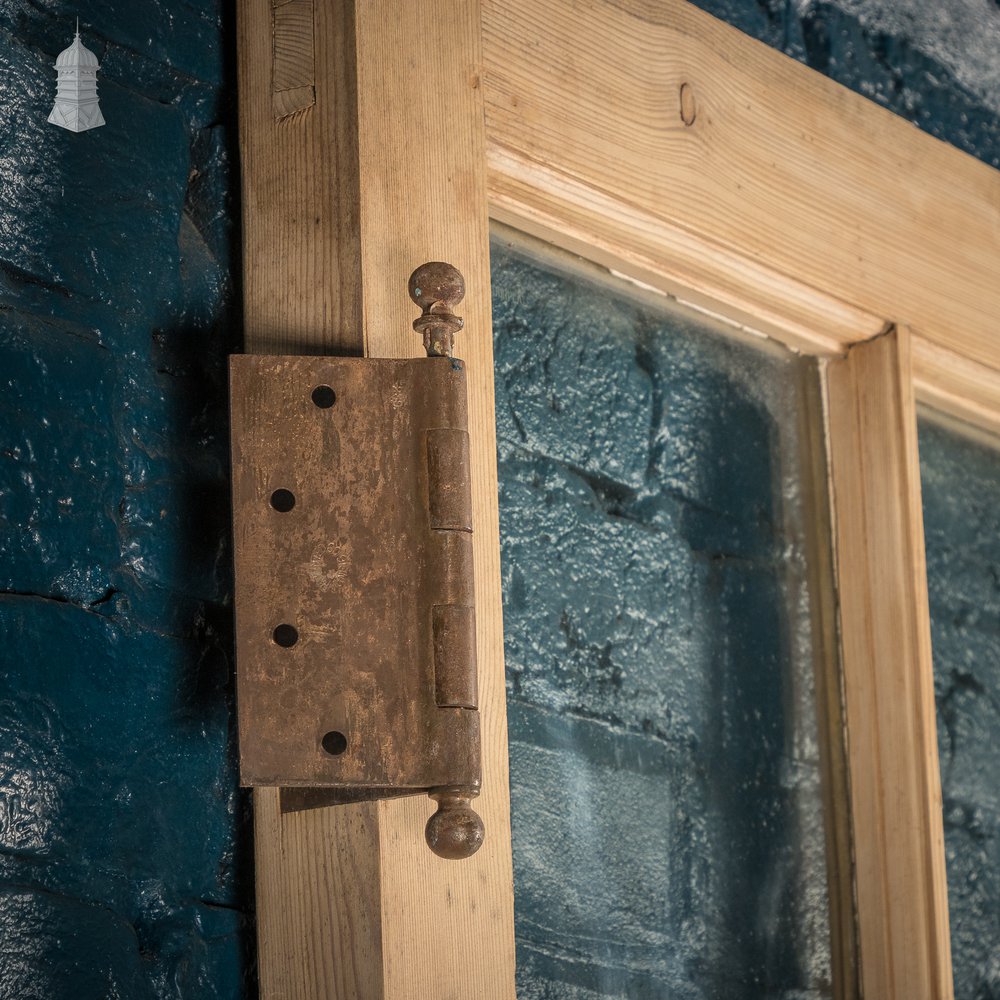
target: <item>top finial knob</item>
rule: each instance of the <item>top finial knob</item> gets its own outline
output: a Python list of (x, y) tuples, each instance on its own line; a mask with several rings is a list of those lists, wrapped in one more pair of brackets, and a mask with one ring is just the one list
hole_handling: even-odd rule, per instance
[(428, 262), (417, 268), (410, 276), (408, 287), (410, 296), (414, 303), (421, 307), (423, 313), (413, 323), (414, 330), (423, 336), (424, 346), (428, 356), (451, 356), (454, 344), (454, 335), (463, 328), (464, 321), (451, 311), (464, 299), (465, 289), (464, 278), (456, 268), (446, 262)]

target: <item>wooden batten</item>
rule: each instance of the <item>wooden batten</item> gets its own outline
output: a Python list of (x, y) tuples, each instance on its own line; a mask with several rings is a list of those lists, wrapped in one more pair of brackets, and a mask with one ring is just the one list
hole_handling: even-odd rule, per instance
[(424, 844), (423, 827), (434, 805), (424, 797), (284, 812), (277, 789), (259, 789), (254, 797), (261, 994), (264, 1000), (450, 1000), (455, 997), (512, 1000), (514, 969), (512, 886), (500, 586), (488, 237), (478, 4), (447, 0), (401, 5), (379, 0), (362, 4), (295, 1), (294, 17), (275, 35), (272, 0), (242, 0), (238, 19), (246, 351), (260, 353), (346, 353), (390, 357), (422, 354), (406, 283), (412, 269), (428, 260), (446, 260), (463, 271), (468, 292), (460, 311), (467, 323), (455, 350), (468, 367), (480, 706), (483, 726), (483, 794), (475, 804), (486, 825), (486, 844), (473, 858), (455, 863), (437, 859)]
[(300, 37), (298, 47), (312, 52), (314, 104), (287, 117), (275, 108), (275, 94), (285, 94), (283, 79), (274, 78), (273, 23), (272, 0), (241, 0), (237, 7), (245, 350), (257, 353), (362, 353), (362, 300), (359, 207), (360, 177), (357, 130), (357, 79), (353, 3), (309, 3), (308, 37)]
[(828, 362), (828, 426), (836, 569), (862, 995), (887, 1000), (949, 1000), (953, 998), (940, 778), (937, 748), (933, 675), (909, 331), (893, 329), (879, 338), (852, 348), (846, 358)]

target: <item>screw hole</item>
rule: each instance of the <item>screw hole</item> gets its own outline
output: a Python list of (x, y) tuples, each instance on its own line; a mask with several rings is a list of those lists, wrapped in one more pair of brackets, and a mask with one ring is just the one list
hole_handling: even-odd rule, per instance
[(312, 393), (312, 400), (317, 407), (322, 408), (330, 408), (336, 403), (336, 395), (333, 389), (328, 385), (320, 385), (315, 387)]
[(273, 630), (273, 639), (276, 644), (285, 648), (293, 647), (297, 642), (299, 637), (297, 629), (293, 626), (289, 624), (280, 624)]
[(289, 490), (285, 489), (278, 489), (273, 492), (270, 499), (270, 504), (274, 510), (282, 513), (291, 511), (294, 508), (296, 501), (295, 495)]
[(347, 749), (347, 740), (344, 734), (338, 731), (330, 731), (325, 734), (322, 739), (322, 747), (329, 755), (336, 756), (341, 754)]

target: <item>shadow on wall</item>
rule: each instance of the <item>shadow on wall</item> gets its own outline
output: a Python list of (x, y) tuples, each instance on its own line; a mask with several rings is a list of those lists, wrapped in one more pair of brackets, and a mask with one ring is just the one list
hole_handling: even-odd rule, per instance
[[(238, 344), (235, 74), (234, 7), (207, 0), (183, 6), (108, 2), (81, 7), (19, 7), (0, 31), (0, 56), (9, 75), (0, 117), (7, 151), (0, 163), (0, 363), (7, 383), (0, 404), (0, 622), (5, 660), (0, 695), (0, 897), (0, 998), (243, 997), (255, 995), (248, 809), (238, 786), (234, 752), (226, 357)], [(99, 91), (107, 126), (77, 135), (46, 123), (55, 90), (54, 55), (68, 44), (77, 12), (84, 41), (100, 58)]]

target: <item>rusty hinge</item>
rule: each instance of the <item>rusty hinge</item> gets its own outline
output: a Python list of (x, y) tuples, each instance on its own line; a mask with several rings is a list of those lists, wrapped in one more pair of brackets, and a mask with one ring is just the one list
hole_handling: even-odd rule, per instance
[(436, 854), (453, 859), (470, 856), (483, 842), (483, 823), (469, 805), (480, 789), (480, 719), (477, 700), (471, 504), (465, 367), (451, 355), (454, 334), (463, 322), (451, 312), (465, 294), (461, 275), (449, 265), (434, 262), (417, 269), (410, 278), (410, 295), (423, 311), (413, 327), (422, 334), (429, 358), (401, 360), (302, 356), (236, 356), (231, 359), (232, 440), (240, 763), (242, 784), (280, 786), (291, 808), (427, 791), (439, 804), (425, 833)]

